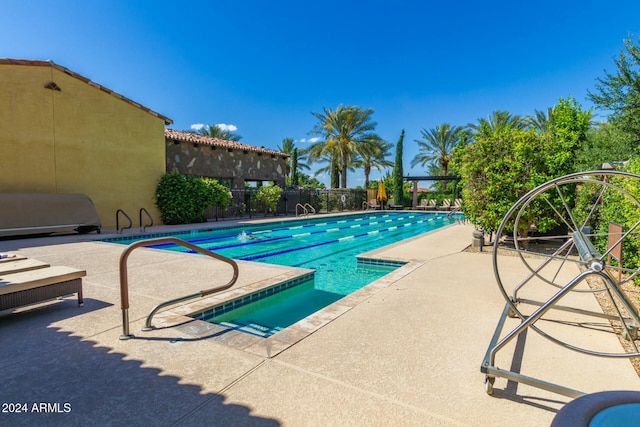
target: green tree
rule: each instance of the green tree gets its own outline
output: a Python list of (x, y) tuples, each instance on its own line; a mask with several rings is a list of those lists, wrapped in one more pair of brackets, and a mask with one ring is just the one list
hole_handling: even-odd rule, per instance
[(290, 181), (292, 186), (297, 186), (299, 181), (298, 178), (299, 175), (298, 170), (298, 152), (297, 148), (294, 148), (291, 157), (291, 179)]
[(392, 144), (375, 137), (374, 139), (365, 141), (359, 145), (356, 159), (351, 161), (351, 165), (355, 168), (361, 168), (364, 170), (365, 180), (365, 187), (368, 187), (369, 183), (369, 179), (372, 168), (376, 168), (381, 172), (386, 168), (393, 166), (393, 162), (386, 159), (390, 154), (389, 151), (392, 146)]
[(604, 122), (597, 125), (597, 127), (589, 130), (586, 135), (586, 140), (579, 148), (576, 153), (575, 164), (575, 172), (600, 169), (604, 163), (611, 163), (630, 159), (637, 149), (638, 144), (634, 135), (622, 129), (617, 123)]
[(404, 201), (403, 182), (404, 182), (403, 177), (404, 174), (403, 169), (403, 144), (405, 133), (404, 129), (402, 129), (400, 136), (396, 145), (396, 154), (393, 173), (393, 181), (392, 190), (393, 198), (396, 204), (403, 205)]
[[(597, 232), (601, 235), (608, 234), (609, 223), (613, 222), (622, 226), (625, 231), (631, 230), (633, 228), (635, 231), (629, 234), (623, 241), (622, 250), (624, 254), (624, 268), (637, 269), (640, 267), (640, 235), (637, 228), (638, 214), (638, 207), (631, 197), (627, 197), (620, 191), (608, 191), (603, 197), (599, 223)], [(611, 177), (611, 183), (626, 191), (636, 199), (640, 197), (640, 180), (621, 177)], [(634, 174), (640, 174), (640, 157), (634, 155), (624, 167), (623, 170)], [(604, 252), (607, 242), (602, 240), (600, 250)], [(640, 278), (636, 277), (635, 281), (637, 284)]]
[(267, 185), (259, 187), (257, 191), (255, 196), (255, 200), (259, 203), (263, 203), (265, 207), (265, 215), (270, 211), (276, 214), (276, 210), (277, 204), (280, 199), (283, 189), (276, 185), (272, 185), (266, 186)]
[(576, 171), (574, 165), (577, 150), (586, 140), (586, 134), (590, 128), (592, 115), (591, 111), (584, 111), (574, 98), (570, 97), (567, 99), (560, 98), (557, 105), (552, 108), (552, 119), (548, 124), (548, 132), (551, 137), (547, 145), (545, 164), (548, 174), (553, 178), (568, 174)]
[(319, 181), (315, 178), (301, 172), (298, 175), (299, 183), (302, 187), (307, 188), (320, 188), (324, 189), (325, 188), (325, 184)]
[(535, 110), (535, 115), (531, 117), (526, 117), (524, 120), (527, 127), (535, 129), (537, 132), (542, 133), (548, 132), (553, 122), (554, 107), (547, 108), (547, 112)]
[(375, 139), (380, 139), (374, 132), (377, 123), (372, 120), (373, 109), (362, 109), (356, 106), (340, 106), (335, 111), (325, 107), (323, 113), (311, 112), (318, 122), (310, 133), (321, 137), (323, 140), (312, 145), (309, 150), (309, 161), (321, 158), (325, 153), (331, 157), (332, 170), (337, 167), (340, 171), (342, 188), (347, 188), (347, 172), (353, 159), (358, 150), (360, 145)]
[[(502, 128), (493, 134), (477, 136), (475, 141), (467, 145), (460, 154), (458, 169), (460, 171), (465, 215), (473, 224), (489, 232), (496, 230), (506, 213), (517, 200), (533, 188), (549, 180), (544, 156), (555, 154), (546, 152), (552, 146), (549, 142), (550, 138), (548, 134), (538, 134), (533, 130), (525, 130)], [(521, 223), (524, 229), (518, 230), (521, 235), (527, 236), (529, 223), (535, 223), (539, 230), (544, 232), (555, 224), (540, 222), (549, 206), (532, 206), (522, 214)]]
[[(327, 173), (330, 177), (330, 188), (339, 188), (340, 180), (340, 168), (338, 164), (337, 156), (334, 156), (330, 153), (325, 151), (321, 152), (314, 152), (312, 149), (309, 153), (309, 161), (313, 163), (326, 163), (327, 165), (316, 170), (315, 175), (316, 176)], [(310, 147), (313, 149), (317, 147)]]
[(309, 170), (310, 168), (307, 164), (303, 163), (306, 159), (306, 156), (304, 150), (298, 150), (298, 153), (296, 159), (297, 164), (295, 169), (292, 165), (293, 161), (293, 153), (296, 148), (294, 138), (284, 138), (281, 146), (277, 146), (277, 150), (284, 153), (289, 155), (286, 173), (286, 178), (290, 181), (292, 174), (297, 172), (302, 169)]
[[(411, 162), (412, 167), (418, 165), (424, 166), (433, 162), (439, 165), (440, 171), (440, 175), (444, 176), (448, 175), (449, 164), (451, 160), (453, 150), (460, 141), (463, 128), (459, 126), (452, 126), (448, 123), (438, 125), (435, 129), (426, 130), (424, 127), (421, 131), (422, 139), (413, 140), (418, 143), (419, 151)], [(446, 190), (446, 184), (442, 187)]]
[(242, 136), (217, 124), (211, 125), (206, 125), (200, 129), (198, 133), (202, 135), (225, 140), (234, 141), (240, 141), (242, 138)]
[(634, 44), (632, 38), (624, 39), (624, 47), (614, 61), (618, 71), (614, 73), (605, 72), (605, 77), (597, 79), (595, 92), (588, 92), (589, 99), (600, 109), (612, 112), (610, 120), (618, 122), (623, 130), (635, 135), (636, 141), (640, 141), (640, 46)]
[(518, 115), (513, 115), (507, 111), (499, 111), (495, 110), (487, 119), (483, 118), (479, 119), (477, 124), (468, 124), (467, 126), (471, 131), (472, 137), (484, 136), (485, 137), (497, 134), (504, 130), (518, 130), (525, 129), (528, 123), (528, 119)]

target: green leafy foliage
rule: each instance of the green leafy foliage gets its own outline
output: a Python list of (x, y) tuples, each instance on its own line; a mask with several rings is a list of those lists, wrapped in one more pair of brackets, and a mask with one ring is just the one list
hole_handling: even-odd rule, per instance
[[(638, 213), (640, 208), (632, 198), (628, 197), (624, 197), (623, 193), (619, 191), (607, 191), (604, 195), (600, 212), (598, 214), (598, 232), (603, 234), (608, 233), (609, 223), (613, 222), (622, 226), (624, 231), (626, 231), (635, 226), (639, 217)], [(640, 268), (640, 236), (636, 228), (636, 233), (632, 233), (623, 240), (624, 267), (636, 269)], [(640, 180), (617, 177), (612, 177), (611, 183), (618, 186), (635, 198), (640, 198)], [(640, 174), (640, 158), (636, 157), (629, 162), (625, 168), (626, 171), (636, 174)], [(605, 251), (607, 242), (604, 240), (597, 242), (598, 249), (603, 252)]]
[[(507, 212), (516, 201), (530, 190), (547, 181), (551, 177), (547, 174), (545, 162), (550, 139), (545, 135), (539, 135), (533, 130), (521, 130), (503, 129), (495, 133), (477, 136), (475, 142), (468, 145), (459, 154), (461, 158), (459, 170), (463, 187), (464, 213), (471, 222), (486, 231), (495, 231)], [(539, 223), (544, 205), (533, 205), (521, 216), (521, 223), (523, 229), (518, 232), (526, 235), (531, 224), (535, 223), (539, 231), (544, 231), (554, 225)]]
[(230, 201), (231, 197), (227, 188), (219, 184), (216, 180), (173, 173), (169, 173), (162, 176), (157, 186), (155, 196), (156, 204), (161, 214), (161, 218), (164, 223), (169, 225), (194, 223), (206, 221), (205, 210), (210, 207), (219, 204), (226, 208)]
[(599, 170), (604, 163), (610, 163), (627, 160), (632, 157), (637, 147), (638, 143), (634, 135), (626, 131), (617, 123), (612, 123), (607, 122), (599, 124), (596, 128), (590, 130), (586, 136), (586, 140), (576, 152), (575, 171)]
[(255, 198), (258, 203), (263, 203), (267, 211), (276, 212), (277, 203), (280, 199), (283, 189), (275, 185), (271, 185), (269, 186), (263, 186), (258, 189), (256, 193)]
[(396, 204), (403, 205), (404, 201), (403, 182), (403, 144), (405, 133), (404, 129), (402, 129), (400, 136), (396, 145), (396, 154), (393, 172), (393, 177), (391, 189), (392, 189), (392, 197)]
[(613, 112), (610, 120), (620, 125), (622, 129), (634, 135), (636, 141), (640, 140), (640, 45), (634, 44), (633, 39), (630, 37), (624, 40), (624, 48), (614, 60), (617, 69), (615, 73), (606, 72), (604, 78), (598, 78), (595, 92), (589, 92), (589, 97), (593, 103), (601, 109)]

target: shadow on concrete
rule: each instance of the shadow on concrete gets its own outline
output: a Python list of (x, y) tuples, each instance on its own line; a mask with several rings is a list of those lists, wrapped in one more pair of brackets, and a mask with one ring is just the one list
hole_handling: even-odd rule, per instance
[[(276, 426), (280, 424), (278, 420), (253, 416), (250, 408), (235, 404), (226, 404), (224, 394), (204, 393), (199, 385), (180, 384), (181, 378), (162, 374), (162, 370), (142, 366), (140, 360), (127, 360), (127, 355), (64, 331), (59, 326), (52, 326), (55, 322), (73, 317), (74, 301), (68, 300), (39, 309), (0, 317), (0, 345), (1, 351), (0, 367), (3, 373), (0, 388), (0, 403), (13, 404), (11, 413), (0, 413), (0, 425), (23, 426), (76, 426), (99, 425), (156, 426), (203, 424), (208, 425)], [(95, 299), (83, 310), (100, 310), (108, 305)], [(16, 413), (17, 408), (27, 412)]]
[[(518, 382), (508, 379), (505, 389), (494, 388), (492, 398), (507, 399), (519, 403), (526, 404), (548, 412), (557, 413), (558, 410), (546, 403), (557, 404), (565, 404), (565, 400), (546, 399), (523, 395), (518, 394)], [(522, 364), (527, 337), (528, 329), (525, 329), (517, 338), (511, 365), (509, 369), (510, 372), (521, 373)]]

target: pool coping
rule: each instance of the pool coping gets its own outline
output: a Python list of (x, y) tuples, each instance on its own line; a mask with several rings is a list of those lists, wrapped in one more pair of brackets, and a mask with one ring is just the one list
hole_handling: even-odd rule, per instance
[[(204, 311), (291, 280), (295, 280), (310, 274), (313, 270), (291, 267), (289, 272), (245, 286), (200, 299), (197, 301), (170, 308), (155, 315), (154, 329), (176, 328), (189, 336), (199, 339), (210, 339), (221, 344), (266, 358), (271, 358), (311, 335), (326, 325), (337, 319), (367, 299), (421, 267), (427, 261), (386, 256), (381, 254), (396, 246), (418, 239), (426, 235), (457, 225), (451, 224), (357, 255), (358, 262), (366, 260), (374, 264), (385, 265), (395, 265), (402, 264), (400, 267), (354, 292), (295, 323), (281, 331), (266, 338), (254, 335), (221, 325), (212, 323), (192, 317)], [(253, 261), (243, 261), (249, 263)]]
[(423, 265), (425, 261), (409, 260), (404, 265), (358, 290), (295, 323), (283, 330), (266, 338), (257, 336), (221, 325), (208, 322), (191, 317), (195, 314), (232, 300), (237, 299), (296, 278), (304, 277), (314, 270), (299, 269), (294, 271), (225, 292), (190, 303), (174, 307), (157, 314), (154, 319), (154, 329), (175, 328), (192, 337), (202, 339), (209, 339), (222, 344), (263, 357), (271, 358), (297, 343), (343, 315), (381, 290), (386, 288)]

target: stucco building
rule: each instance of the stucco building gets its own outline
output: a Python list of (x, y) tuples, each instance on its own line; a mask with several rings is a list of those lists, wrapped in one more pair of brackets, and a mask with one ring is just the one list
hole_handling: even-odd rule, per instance
[(66, 68), (49, 61), (0, 59), (0, 193), (82, 193), (91, 198), (101, 218), (103, 227), (115, 227), (116, 210), (123, 209), (136, 219), (139, 209), (145, 207), (157, 220), (159, 216), (153, 198), (157, 182), (166, 169), (164, 126), (171, 124), (172, 120), (145, 107)]
[(289, 155), (280, 152), (233, 141), (223, 140), (194, 133), (165, 129), (166, 147), (167, 172), (178, 172), (182, 174), (209, 177), (218, 179), (221, 183), (233, 189), (243, 189), (245, 182), (272, 182), (281, 187), (285, 186)]
[(89, 197), (95, 206), (103, 227), (114, 228), (116, 224), (116, 212), (121, 209), (128, 213), (136, 227), (139, 209), (145, 208), (159, 224), (160, 215), (155, 204), (154, 195), (159, 178), (166, 172), (176, 171), (184, 174), (212, 177), (233, 189), (242, 189), (247, 181), (273, 182), (284, 188), (287, 170), (288, 154), (232, 141), (221, 140), (192, 133), (165, 129), (173, 120), (51, 61), (0, 59), (0, 193), (40, 193), (55, 194), (80, 193)]

